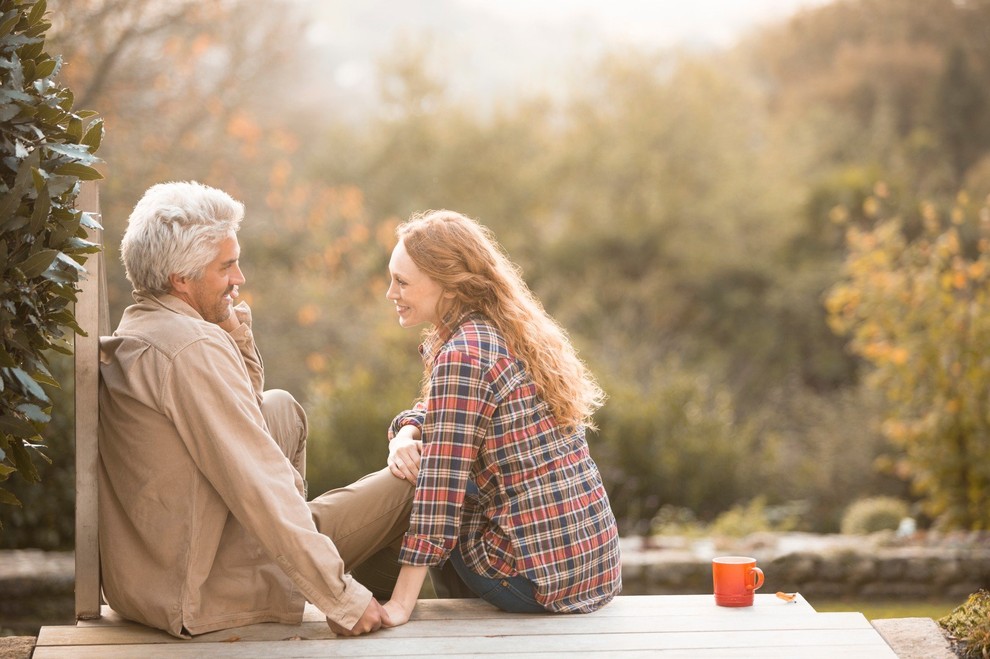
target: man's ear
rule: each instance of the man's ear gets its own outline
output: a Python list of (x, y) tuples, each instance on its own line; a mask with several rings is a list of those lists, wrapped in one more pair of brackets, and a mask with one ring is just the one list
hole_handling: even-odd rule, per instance
[(187, 293), (190, 278), (177, 274), (173, 273), (169, 275), (169, 283), (171, 288), (171, 292), (176, 293)]

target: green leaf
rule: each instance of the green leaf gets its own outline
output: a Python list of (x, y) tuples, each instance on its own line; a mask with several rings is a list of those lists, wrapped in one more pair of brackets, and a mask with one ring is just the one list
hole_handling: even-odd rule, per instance
[(37, 431), (31, 424), (24, 420), (10, 415), (0, 416), (0, 432), (6, 433), (15, 437), (23, 437), (36, 435)]
[(21, 442), (15, 440), (12, 445), (11, 448), (13, 454), (12, 461), (14, 465), (20, 472), (22, 477), (29, 482), (38, 482), (40, 478), (31, 456)]
[[(78, 272), (82, 273), (86, 271), (84, 267), (68, 256), (60, 252), (57, 256), (57, 261), (62, 264)], [(77, 238), (72, 240), (78, 240)]]
[[(56, 153), (67, 156), (85, 164), (87, 164), (100, 161), (99, 159), (91, 153), (89, 147), (85, 145), (74, 143), (59, 144), (55, 143), (46, 145), (47, 148)], [(69, 133), (73, 140), (78, 141), (82, 139), (82, 126), (80, 121), (76, 120), (71, 120)], [(73, 126), (78, 130), (71, 130)]]
[(82, 140), (83, 134), (83, 127), (82, 120), (77, 117), (73, 117), (69, 121), (67, 129), (67, 135), (71, 138), (73, 142), (77, 144)]
[(103, 119), (94, 121), (88, 129), (82, 139), (81, 143), (89, 147), (91, 152), (95, 153), (100, 147), (104, 133)]
[(81, 239), (73, 236), (65, 241), (65, 250), (74, 254), (90, 254), (99, 252), (101, 250), (101, 246), (97, 243)]
[(34, 5), (27, 17), (28, 25), (32, 26), (38, 23), (44, 16), (47, 10), (47, 0), (38, 0)]
[(22, 505), (18, 498), (10, 492), (4, 488), (0, 487), (0, 503), (11, 505), (21, 506)]
[(99, 230), (103, 228), (102, 226), (96, 218), (99, 215), (89, 212), (82, 212), (80, 221), (81, 225), (89, 229), (94, 229)]
[(64, 175), (74, 176), (84, 181), (93, 180), (99, 180), (104, 178), (102, 174), (95, 169), (86, 165), (75, 163), (66, 163), (56, 168), (53, 173)]
[(0, 17), (0, 37), (8, 35), (13, 29), (19, 20), (20, 18), (20, 13), (16, 10), (10, 10)]
[[(29, 37), (38, 37), (42, 35), (51, 27), (51, 22), (43, 21), (25, 30), (23, 34)], [(43, 77), (36, 74), (35, 78)]]
[(55, 70), (58, 62), (52, 58), (41, 63), (36, 67), (35, 74), (36, 78), (48, 78)]
[(51, 200), (49, 195), (43, 177), (39, 181), (36, 176), (36, 190), (39, 190), (29, 225), (31, 233), (36, 234), (40, 233), (44, 228), (48, 219), (51, 209)]
[(39, 276), (47, 270), (56, 259), (60, 253), (56, 250), (43, 250), (25, 259), (20, 265), (19, 268), (24, 275), (29, 279)]
[[(17, 470), (7, 465), (0, 463), (0, 481), (5, 480), (7, 476)], [(4, 452), (0, 449), (0, 456), (5, 456)]]
[(40, 407), (35, 404), (26, 403), (18, 406), (16, 409), (23, 414), (28, 420), (40, 423), (47, 423), (51, 421), (51, 417), (43, 411)]
[(23, 391), (35, 399), (40, 401), (49, 402), (48, 397), (41, 386), (27, 373), (23, 370), (19, 368), (8, 369), (22, 386)]

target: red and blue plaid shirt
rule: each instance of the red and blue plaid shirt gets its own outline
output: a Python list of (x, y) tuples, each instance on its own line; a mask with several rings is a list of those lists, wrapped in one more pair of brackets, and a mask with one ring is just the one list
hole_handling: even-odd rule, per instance
[[(537, 600), (549, 610), (563, 612), (590, 612), (609, 602), (621, 589), (620, 565), (617, 526), (597, 467), (591, 457), (583, 428), (567, 434), (556, 421), (520, 362), (510, 354), (502, 334), (480, 314), (469, 314), (444, 344), (420, 346), (424, 359), (432, 368), (428, 399), (393, 419), (389, 439), (404, 425), (417, 425), (422, 431), (423, 451), (409, 530), (403, 541), (401, 564), (432, 566), (443, 564), (458, 543), (466, 564), (476, 573), (493, 578), (521, 575), (535, 583)], [(469, 480), (478, 488), (468, 493)]]

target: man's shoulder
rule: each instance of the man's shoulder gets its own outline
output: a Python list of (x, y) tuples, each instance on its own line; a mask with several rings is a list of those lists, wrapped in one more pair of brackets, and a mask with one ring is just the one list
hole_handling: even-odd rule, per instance
[(169, 359), (175, 358), (178, 354), (192, 346), (207, 344), (223, 340), (226, 333), (216, 325), (204, 320), (173, 312), (167, 308), (136, 304), (127, 308), (121, 321), (113, 337), (107, 337), (103, 340), (110, 342), (116, 339), (122, 342), (134, 341), (145, 344), (160, 352)]

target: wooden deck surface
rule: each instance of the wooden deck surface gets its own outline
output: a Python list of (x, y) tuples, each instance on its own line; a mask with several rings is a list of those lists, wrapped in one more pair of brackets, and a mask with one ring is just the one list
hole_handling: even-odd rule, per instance
[(758, 594), (754, 607), (733, 609), (715, 606), (712, 595), (622, 596), (597, 613), (585, 615), (543, 615), (505, 614), (478, 600), (421, 600), (409, 624), (358, 638), (336, 638), (317, 609), (308, 605), (302, 625), (260, 624), (197, 636), (190, 640), (177, 639), (159, 631), (125, 621), (104, 606), (104, 618), (71, 626), (42, 627), (33, 657), (39, 659), (58, 657), (88, 658), (205, 657), (219, 659), (227, 657), (464, 657), (488, 655), (549, 658), (581, 656), (618, 657), (709, 657), (896, 658), (894, 652), (861, 613), (818, 613), (800, 595), (790, 604), (769, 594)]

